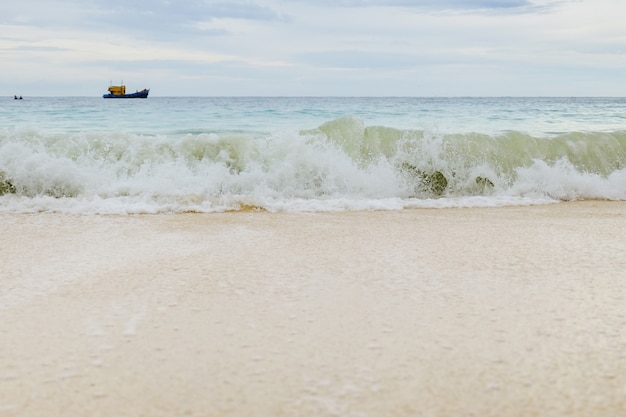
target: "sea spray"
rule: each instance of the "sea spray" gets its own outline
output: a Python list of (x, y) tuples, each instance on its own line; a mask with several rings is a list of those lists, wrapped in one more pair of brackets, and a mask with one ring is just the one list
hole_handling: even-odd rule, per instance
[[(132, 113), (122, 113), (127, 106), (134, 111), (135, 104), (106, 106), (88, 111), (91, 122), (95, 123), (98, 115), (121, 118), (112, 130), (97, 125), (85, 129), (45, 128), (34, 122), (27, 126), (8, 127), (0, 131), (0, 211), (25, 211), (52, 210), (78, 212), (125, 213), (235, 210), (244, 207), (272, 210), (321, 211), (325, 210), (398, 209), (405, 207), (442, 207), (538, 203), (577, 199), (626, 199), (626, 131), (620, 130), (572, 131), (556, 134), (534, 134), (520, 130), (476, 131), (433, 126), (422, 128), (407, 128), (406, 108), (400, 107), (407, 104), (448, 105), (454, 101), (423, 101), (397, 100), (398, 117), (390, 116), (388, 123), (372, 124), (369, 119), (376, 119), (375, 107), (357, 112), (370, 118), (342, 115), (311, 126), (296, 118), (293, 128), (267, 129), (261, 124), (288, 123), (290, 108), (256, 111), (253, 104), (287, 104), (281, 101), (247, 99), (244, 113), (235, 115), (222, 110), (221, 117), (244, 121), (255, 129), (224, 129), (202, 128), (202, 115), (191, 103), (202, 104), (203, 111), (219, 101), (195, 99), (187, 103), (185, 123), (197, 116), (197, 124), (184, 129), (176, 120), (149, 128), (145, 119), (133, 128), (129, 127)], [(303, 104), (317, 103), (330, 106), (324, 110), (298, 110), (316, 118), (323, 114), (340, 113), (334, 100), (325, 101), (301, 99)], [(138, 109), (142, 117), (152, 117), (155, 110), (145, 103)], [(375, 105), (375, 100), (345, 100), (350, 106)], [(161, 104), (171, 105), (184, 101), (172, 99), (155, 105), (163, 115), (168, 114)], [(76, 114), (68, 111), (65, 123), (70, 125)], [(230, 106), (228, 112), (237, 112), (237, 106)], [(504, 99), (499, 105), (511, 104)]]

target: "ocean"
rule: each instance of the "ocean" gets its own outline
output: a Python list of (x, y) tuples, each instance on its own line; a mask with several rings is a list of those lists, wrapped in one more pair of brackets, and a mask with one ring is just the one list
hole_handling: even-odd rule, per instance
[(626, 200), (626, 98), (425, 98), (259, 97), (153, 97), (131, 100), (109, 100), (98, 97), (27, 97), (22, 100), (6, 99), (0, 109), (0, 213), (45, 212), (121, 214), (141, 213), (216, 212), (246, 210), (304, 212), (430, 208), (513, 206), (593, 199)]

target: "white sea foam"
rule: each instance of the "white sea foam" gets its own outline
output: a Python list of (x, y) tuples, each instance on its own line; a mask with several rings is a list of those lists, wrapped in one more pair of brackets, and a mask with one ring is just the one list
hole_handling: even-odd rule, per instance
[[(341, 116), (312, 126), (304, 124), (339, 111), (332, 100), (323, 111), (289, 111), (285, 101), (272, 102), (283, 109), (269, 114), (253, 110), (254, 98), (233, 107), (235, 115), (225, 112), (219, 113), (233, 123), (230, 129), (206, 130), (189, 127), (203, 102), (190, 101), (179, 118), (166, 123), (157, 118), (166, 115), (166, 107), (137, 105), (130, 109), (118, 104), (74, 115), (69, 104), (64, 115), (51, 117), (39, 108), (36, 114), (47, 120), (64, 122), (45, 129), (42, 122), (8, 128), (0, 132), (0, 212), (56, 211), (78, 213), (153, 213), (189, 211), (206, 212), (247, 209), (283, 211), (392, 210), (419, 207), (465, 207), (534, 204), (577, 199), (626, 199), (626, 132), (600, 128), (596, 131), (533, 135), (520, 131), (493, 131), (505, 121), (501, 119), (482, 134), (469, 130), (443, 131), (438, 128), (406, 129), (408, 113), (402, 100), (395, 101), (396, 115), (376, 113), (375, 102), (345, 101), (341, 110), (355, 111), (355, 105), (370, 105), (363, 115), (390, 122), (386, 125), (370, 125), (363, 117)], [(482, 120), (458, 104), (449, 108), (451, 114), (475, 124)], [(96, 122), (98, 114), (112, 124), (115, 117), (122, 117), (121, 129), (107, 131)], [(143, 121), (132, 128), (130, 121), (137, 119), (119, 112), (132, 110), (154, 123)], [(286, 128), (288, 115), (307, 114), (290, 122), (298, 128)], [(85, 118), (94, 125), (88, 129), (72, 130), (72, 124), (85, 128)], [(572, 127), (572, 120), (564, 117), (560, 128)], [(249, 127), (237, 132), (237, 122), (260, 130)], [(282, 130), (270, 131), (267, 126), (281, 126)], [(613, 119), (603, 127), (614, 127)], [(521, 118), (530, 116), (518, 109)], [(271, 103), (259, 99), (259, 106)], [(308, 102), (301, 98), (300, 107)]]

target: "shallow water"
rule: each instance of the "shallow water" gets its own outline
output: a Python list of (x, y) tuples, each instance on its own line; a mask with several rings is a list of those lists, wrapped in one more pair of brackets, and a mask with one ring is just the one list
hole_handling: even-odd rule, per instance
[(254, 208), (270, 211), (394, 210), (419, 207), (470, 207), (539, 204), (572, 200), (599, 199), (626, 200), (626, 98), (180, 98), (151, 97), (144, 100), (107, 100), (99, 98), (28, 98), (0, 107), (0, 212), (55, 211), (73, 213), (107, 213), (214, 212)]

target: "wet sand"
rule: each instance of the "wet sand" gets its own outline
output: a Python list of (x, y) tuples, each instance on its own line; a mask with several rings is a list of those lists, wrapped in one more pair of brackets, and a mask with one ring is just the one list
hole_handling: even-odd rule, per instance
[(116, 216), (82, 216), (59, 214), (0, 214), (3, 231), (0, 248), (0, 416), (230, 416), (253, 417), (306, 416), (626, 416), (626, 203), (592, 201), (528, 207), (299, 214), (246, 212), (235, 213)]

